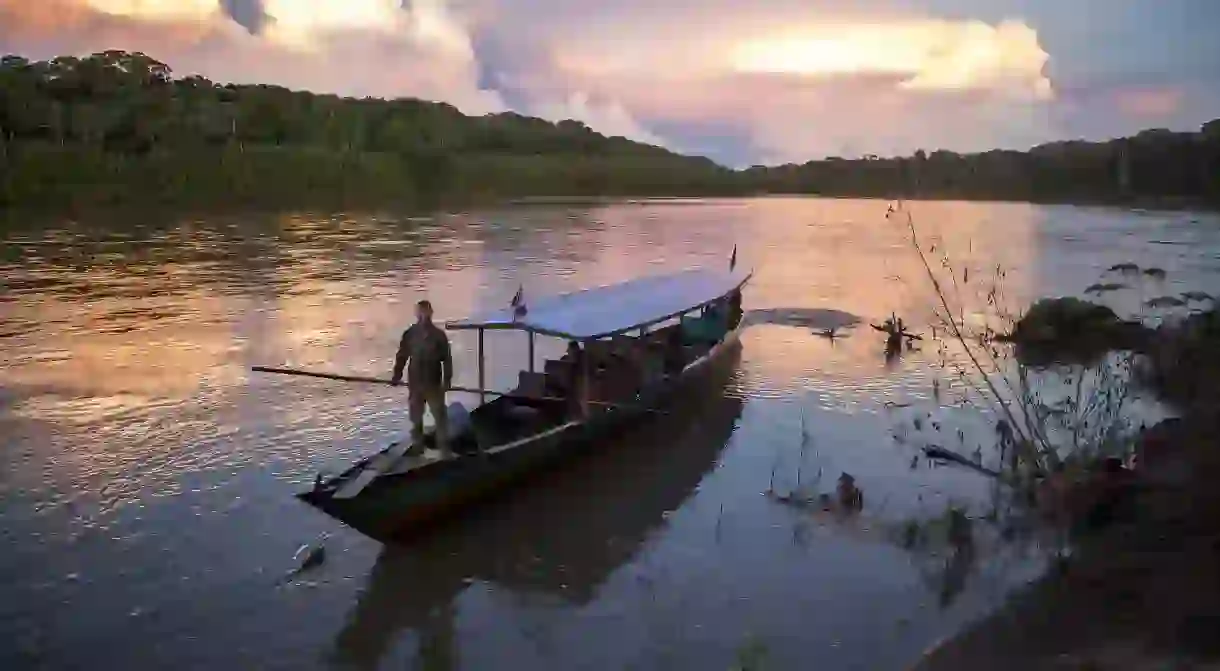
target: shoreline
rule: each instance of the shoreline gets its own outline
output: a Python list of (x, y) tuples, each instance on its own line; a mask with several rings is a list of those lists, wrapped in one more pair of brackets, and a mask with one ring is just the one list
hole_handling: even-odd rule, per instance
[(707, 193), (699, 195), (565, 195), (497, 196), (473, 194), (426, 200), (415, 199), (363, 201), (357, 199), (346, 203), (319, 204), (289, 207), (272, 203), (247, 202), (235, 203), (225, 198), (206, 206), (197, 202), (168, 202), (162, 201), (70, 204), (63, 206), (5, 204), (0, 210), (0, 224), (17, 219), (55, 220), (76, 219), (89, 214), (116, 216), (133, 213), (186, 217), (208, 215), (308, 213), (323, 215), (377, 211), (414, 214), (420, 216), (462, 212), (467, 210), (514, 206), (603, 206), (617, 204), (692, 204), (712, 200), (741, 200), (775, 198), (794, 198), (923, 202), (949, 202), (1015, 204), (1100, 208), (1139, 212), (1197, 212), (1201, 214), (1220, 214), (1220, 202), (1204, 200), (1146, 198), (1125, 200), (1062, 200), (1048, 199), (1030, 200), (943, 195), (897, 196), (825, 194), (798, 192), (757, 192), (753, 193)]
[(1167, 212), (1196, 211), (1203, 213), (1220, 213), (1220, 200), (1168, 197), (1100, 198), (1086, 198), (1066, 199), (1044, 198), (1037, 199), (962, 195), (963, 194), (872, 195), (817, 194), (799, 193), (787, 194), (775, 192), (759, 195), (764, 196), (800, 195), (830, 199), (926, 202), (955, 202), (1017, 204), (1110, 208), (1138, 211), (1163, 211)]
[(997, 609), (927, 651), (911, 668), (920, 671), (964, 671), (976, 669), (1108, 669), (1193, 668), (1220, 660), (1220, 574), (1220, 442), (1220, 348), (1220, 309), (1214, 306), (1169, 327), (1161, 326), (1142, 338), (1144, 345), (1134, 345), (1123, 333), (1060, 317), (1060, 323), (1040, 318), (1063, 334), (1046, 345), (1065, 355), (1080, 343), (1075, 335), (1089, 330), (1105, 350), (1141, 351), (1146, 365), (1135, 382), (1178, 414), (1140, 431), (1133, 444), (1134, 465), (1116, 480), (1100, 471), (1075, 487), (1081, 501), (1093, 496), (1091, 505), (1066, 511), (1081, 521), (1095, 519), (1097, 493), (1107, 496), (1107, 520), (1090, 527), (1073, 526), (1070, 532), (1072, 554)]
[(1194, 414), (1170, 423), (1164, 434), (1172, 444), (1187, 445), (1178, 456), (1191, 470), (1183, 482), (1138, 494), (1135, 517), (1102, 530), (1078, 543), (1078, 552), (1008, 600), (1006, 604), (926, 651), (921, 659), (909, 667), (913, 671), (946, 671), (1050, 669), (1110, 669), (1191, 668), (1220, 659), (1220, 642), (1213, 636), (1217, 626), (1216, 597), (1220, 589), (1220, 494), (1213, 485), (1220, 472), (1220, 455), (1214, 448), (1215, 436), (1220, 434), (1220, 419)]

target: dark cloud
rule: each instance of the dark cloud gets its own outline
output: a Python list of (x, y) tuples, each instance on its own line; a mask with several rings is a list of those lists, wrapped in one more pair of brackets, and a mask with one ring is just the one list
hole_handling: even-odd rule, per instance
[[(473, 32), (471, 41), (475, 59), (478, 65), (478, 84), (480, 88), (499, 90), (508, 102), (517, 92), (511, 84), (513, 72), (521, 69), (521, 59), (500, 35), (490, 30), (481, 30)], [(509, 106), (518, 106), (513, 102), (509, 102)]]
[(643, 124), (656, 134), (667, 139), (673, 149), (683, 153), (706, 156), (722, 165), (740, 168), (748, 167), (756, 160), (759, 152), (750, 139), (750, 129), (742, 124), (717, 122), (689, 123), (679, 123), (663, 119), (650, 120), (645, 118)]
[(221, 0), (221, 5), (229, 16), (235, 21), (244, 27), (252, 34), (256, 35), (261, 33), (269, 18), (264, 11), (261, 0)]

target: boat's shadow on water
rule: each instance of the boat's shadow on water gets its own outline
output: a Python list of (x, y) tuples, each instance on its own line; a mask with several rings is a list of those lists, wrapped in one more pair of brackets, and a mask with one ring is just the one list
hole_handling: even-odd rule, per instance
[[(413, 630), (418, 636), (417, 667), (431, 669), (458, 669), (457, 600), (471, 582), (485, 582), (516, 592), (548, 594), (576, 606), (591, 602), (614, 571), (631, 560), (652, 531), (664, 523), (665, 514), (681, 506), (716, 463), (742, 413), (745, 401), (725, 394), (724, 374), (666, 415), (593, 449), (589, 454), (537, 477), (410, 542), (386, 542), (346, 623), (335, 639), (329, 661), (338, 668), (376, 669), (398, 640)], [(724, 363), (725, 373), (736, 369), (739, 351)]]

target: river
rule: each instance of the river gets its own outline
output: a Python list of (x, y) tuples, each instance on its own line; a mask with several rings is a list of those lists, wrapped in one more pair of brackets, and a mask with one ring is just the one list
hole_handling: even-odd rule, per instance
[[(936, 519), (952, 503), (983, 519), (1000, 496), (991, 482), (965, 469), (932, 466), (916, 458), (901, 410), (934, 406), (934, 394), (958, 383), (930, 346), (886, 363), (880, 335), (867, 328), (844, 329), (834, 341), (811, 333), (824, 308), (878, 322), (893, 312), (926, 334), (934, 298), (901, 222), (886, 219), (884, 201), (771, 198), (762, 199), (530, 205), (421, 217), (374, 214), (122, 218), (58, 224), (7, 223), (0, 245), (0, 538), (0, 668), (354, 669), (397, 668), (726, 669), (748, 657), (764, 657), (762, 668), (901, 668), (1039, 574), (1048, 543), (988, 543), (966, 563), (898, 542), (908, 521)], [(334, 472), (408, 430), (401, 390), (249, 373), (259, 363), (385, 376), (416, 299), (429, 297), (440, 320), (507, 303), (520, 284), (528, 296), (586, 287), (694, 265), (726, 265), (736, 244), (739, 265), (758, 269), (744, 299), (747, 311), (780, 308), (748, 329), (731, 380), (707, 392), (699, 423), (642, 427), (600, 454), (537, 481), (428, 537), (395, 548), (364, 538), (292, 497), (320, 472)], [(1014, 204), (910, 203), (920, 234), (980, 279), (1002, 265), (1004, 300), (1017, 309), (1039, 295), (1078, 294), (1112, 264), (1128, 261), (1169, 271), (1158, 294), (1220, 288), (1220, 218), (1209, 214)], [(866, 497), (862, 514), (837, 518), (779, 504), (764, 492), (830, 491), (843, 471), (852, 474)], [(508, 333), (489, 336), (489, 387), (508, 388), (525, 359), (525, 338)], [(964, 448), (986, 443), (991, 419), (966, 408), (949, 416)], [(321, 568), (284, 583), (297, 549), (326, 533), (327, 559)], [(455, 333), (456, 384), (476, 382), (473, 336)], [(967, 291), (967, 310), (986, 307)]]

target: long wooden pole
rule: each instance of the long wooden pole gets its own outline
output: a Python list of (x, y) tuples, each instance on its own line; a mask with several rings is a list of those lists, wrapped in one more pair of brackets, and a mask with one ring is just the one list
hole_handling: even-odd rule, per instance
[[(396, 386), (390, 379), (364, 376), (357, 376), (263, 366), (255, 366), (250, 370), (258, 372), (291, 375), (351, 382), (369, 383)], [(451, 386), (448, 391), (477, 394), (484, 394), (511, 399), (527, 401), (552, 401), (558, 402), (566, 400), (556, 397), (526, 395), (457, 386)], [(662, 410), (627, 404), (620, 404), (596, 401), (588, 401), (592, 405), (613, 408), (631, 409), (660, 414), (668, 414)]]
[[(259, 372), (302, 376), (353, 382), (363, 382), (390, 385), (394, 384), (390, 379), (362, 376), (347, 375), (273, 367), (259, 366), (254, 366), (250, 369), (255, 372)], [(459, 388), (455, 391), (464, 391)]]
[(582, 417), (587, 418), (590, 404), (589, 393), (590, 395), (590, 386), (589, 363), (590, 356), (589, 351), (589, 341), (584, 342), (584, 350), (581, 359), (581, 370), (577, 372), (581, 377), (582, 381), (579, 387), (580, 398), (578, 400), (580, 404), (581, 408)]

